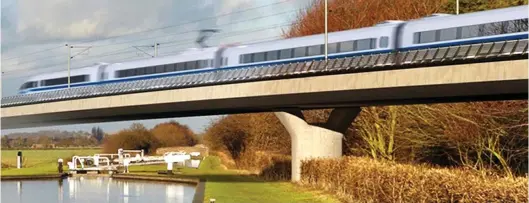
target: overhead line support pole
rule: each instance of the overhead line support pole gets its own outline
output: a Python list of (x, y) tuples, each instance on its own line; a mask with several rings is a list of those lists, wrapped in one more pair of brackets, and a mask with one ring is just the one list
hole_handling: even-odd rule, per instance
[(328, 0), (325, 0), (324, 2), (325, 18), (324, 16), (325, 22), (325, 32), (324, 36), (325, 40), (325, 60), (327, 63), (328, 57)]
[[(93, 46), (81, 46), (75, 47), (69, 44), (64, 45), (67, 46), (68, 50), (68, 65), (67, 69), (68, 75), (68, 88), (70, 88), (71, 84), (71, 59), (78, 55), (82, 54), (89, 50)], [(71, 54), (71, 49), (74, 48), (85, 48), (84, 50), (78, 53), (73, 56)]]
[(71, 49), (72, 47), (68, 44), (66, 44), (66, 45), (68, 49), (68, 65), (67, 69), (68, 75), (68, 88), (70, 88), (70, 73), (71, 57)]
[(459, 15), (459, 0), (456, 0), (456, 15)]

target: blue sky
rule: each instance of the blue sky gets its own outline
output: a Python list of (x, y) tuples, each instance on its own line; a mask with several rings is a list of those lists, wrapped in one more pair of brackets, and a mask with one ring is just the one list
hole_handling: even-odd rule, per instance
[[(1, 0), (1, 40), (2, 97), (15, 95), (18, 88), (28, 77), (40, 73), (67, 69), (67, 50), (64, 44), (68, 43), (77, 46), (92, 46), (87, 55), (79, 55), (72, 59), (72, 69), (81, 67), (98, 62), (116, 62), (132, 60), (148, 57), (135, 50), (132, 46), (142, 46), (160, 43), (159, 55), (169, 55), (187, 48), (196, 47), (194, 40), (197, 35), (196, 30), (210, 28), (221, 29), (220, 33), (213, 35), (207, 43), (213, 45), (240, 42), (252, 42), (272, 39), (281, 35), (283, 30), (288, 30), (288, 24), (293, 22), (299, 10), (308, 6), (313, 0), (142, 0), (44, 0)], [(3, 130), (2, 134), (14, 132), (33, 132), (46, 129), (75, 130), (89, 130), (94, 126), (100, 126), (107, 132), (114, 132), (129, 126), (133, 121), (105, 123)], [(216, 116), (200, 117), (174, 118), (174, 120), (189, 126), (196, 132), (202, 131)], [(136, 121), (144, 124), (149, 128), (168, 119)], [(82, 49), (72, 49), (73, 56)], [(146, 52), (152, 53), (153, 49), (145, 49)]]

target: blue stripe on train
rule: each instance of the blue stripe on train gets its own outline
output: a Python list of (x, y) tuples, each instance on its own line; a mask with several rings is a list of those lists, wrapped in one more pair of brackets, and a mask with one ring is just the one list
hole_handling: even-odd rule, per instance
[[(217, 69), (202, 69), (183, 72), (175, 72), (171, 73), (142, 76), (131, 78), (116, 79), (112, 80), (93, 82), (70, 84), (70, 87), (75, 87), (95, 85), (100, 85), (104, 84), (126, 82), (140, 80), (168, 77), (182, 75), (202, 73), (221, 70), (239, 69), (260, 66), (266, 66), (282, 64), (303, 62), (315, 60), (324, 59), (324, 56), (315, 56), (313, 57), (308, 57), (301, 59), (293, 59), (266, 63), (258, 63), (224, 67)], [(511, 40), (526, 39), (528, 38), (528, 34), (521, 34), (517, 35), (506, 36), (483, 39), (479, 39), (460, 41), (456, 42), (442, 43), (428, 45), (400, 48), (399, 51), (408, 51), (412, 50), (433, 48), (472, 44)], [(394, 51), (390, 49), (382, 50), (367, 52), (329, 54), (328, 57), (331, 59), (364, 55), (387, 53)], [(59, 86), (46, 87), (29, 89), (18, 92), (22, 94), (30, 92), (36, 92), (48, 90), (68, 88), (68, 85), (61, 85)]]

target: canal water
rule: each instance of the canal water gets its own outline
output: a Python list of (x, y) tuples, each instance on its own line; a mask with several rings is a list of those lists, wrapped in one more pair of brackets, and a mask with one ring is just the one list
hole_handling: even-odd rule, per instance
[(72, 177), (61, 180), (40, 180), (6, 181), (1, 181), (1, 203), (33, 203), (38, 202), (61, 203), (106, 203), (191, 203), (195, 192), (195, 185), (162, 182), (142, 181), (118, 180), (105, 177)]

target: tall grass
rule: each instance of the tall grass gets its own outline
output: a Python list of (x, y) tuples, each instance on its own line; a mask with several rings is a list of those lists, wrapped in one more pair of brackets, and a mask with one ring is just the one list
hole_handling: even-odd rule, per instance
[(388, 161), (378, 161), (367, 158), (353, 157), (346, 157), (339, 159), (316, 159), (302, 162), (302, 177), (301, 184), (322, 189), (336, 194), (348, 202), (471, 202), (527, 202), (528, 196), (527, 177), (508, 178), (490, 175), (484, 176), (474, 170), (435, 168), (424, 165), (416, 165), (400, 164)]

